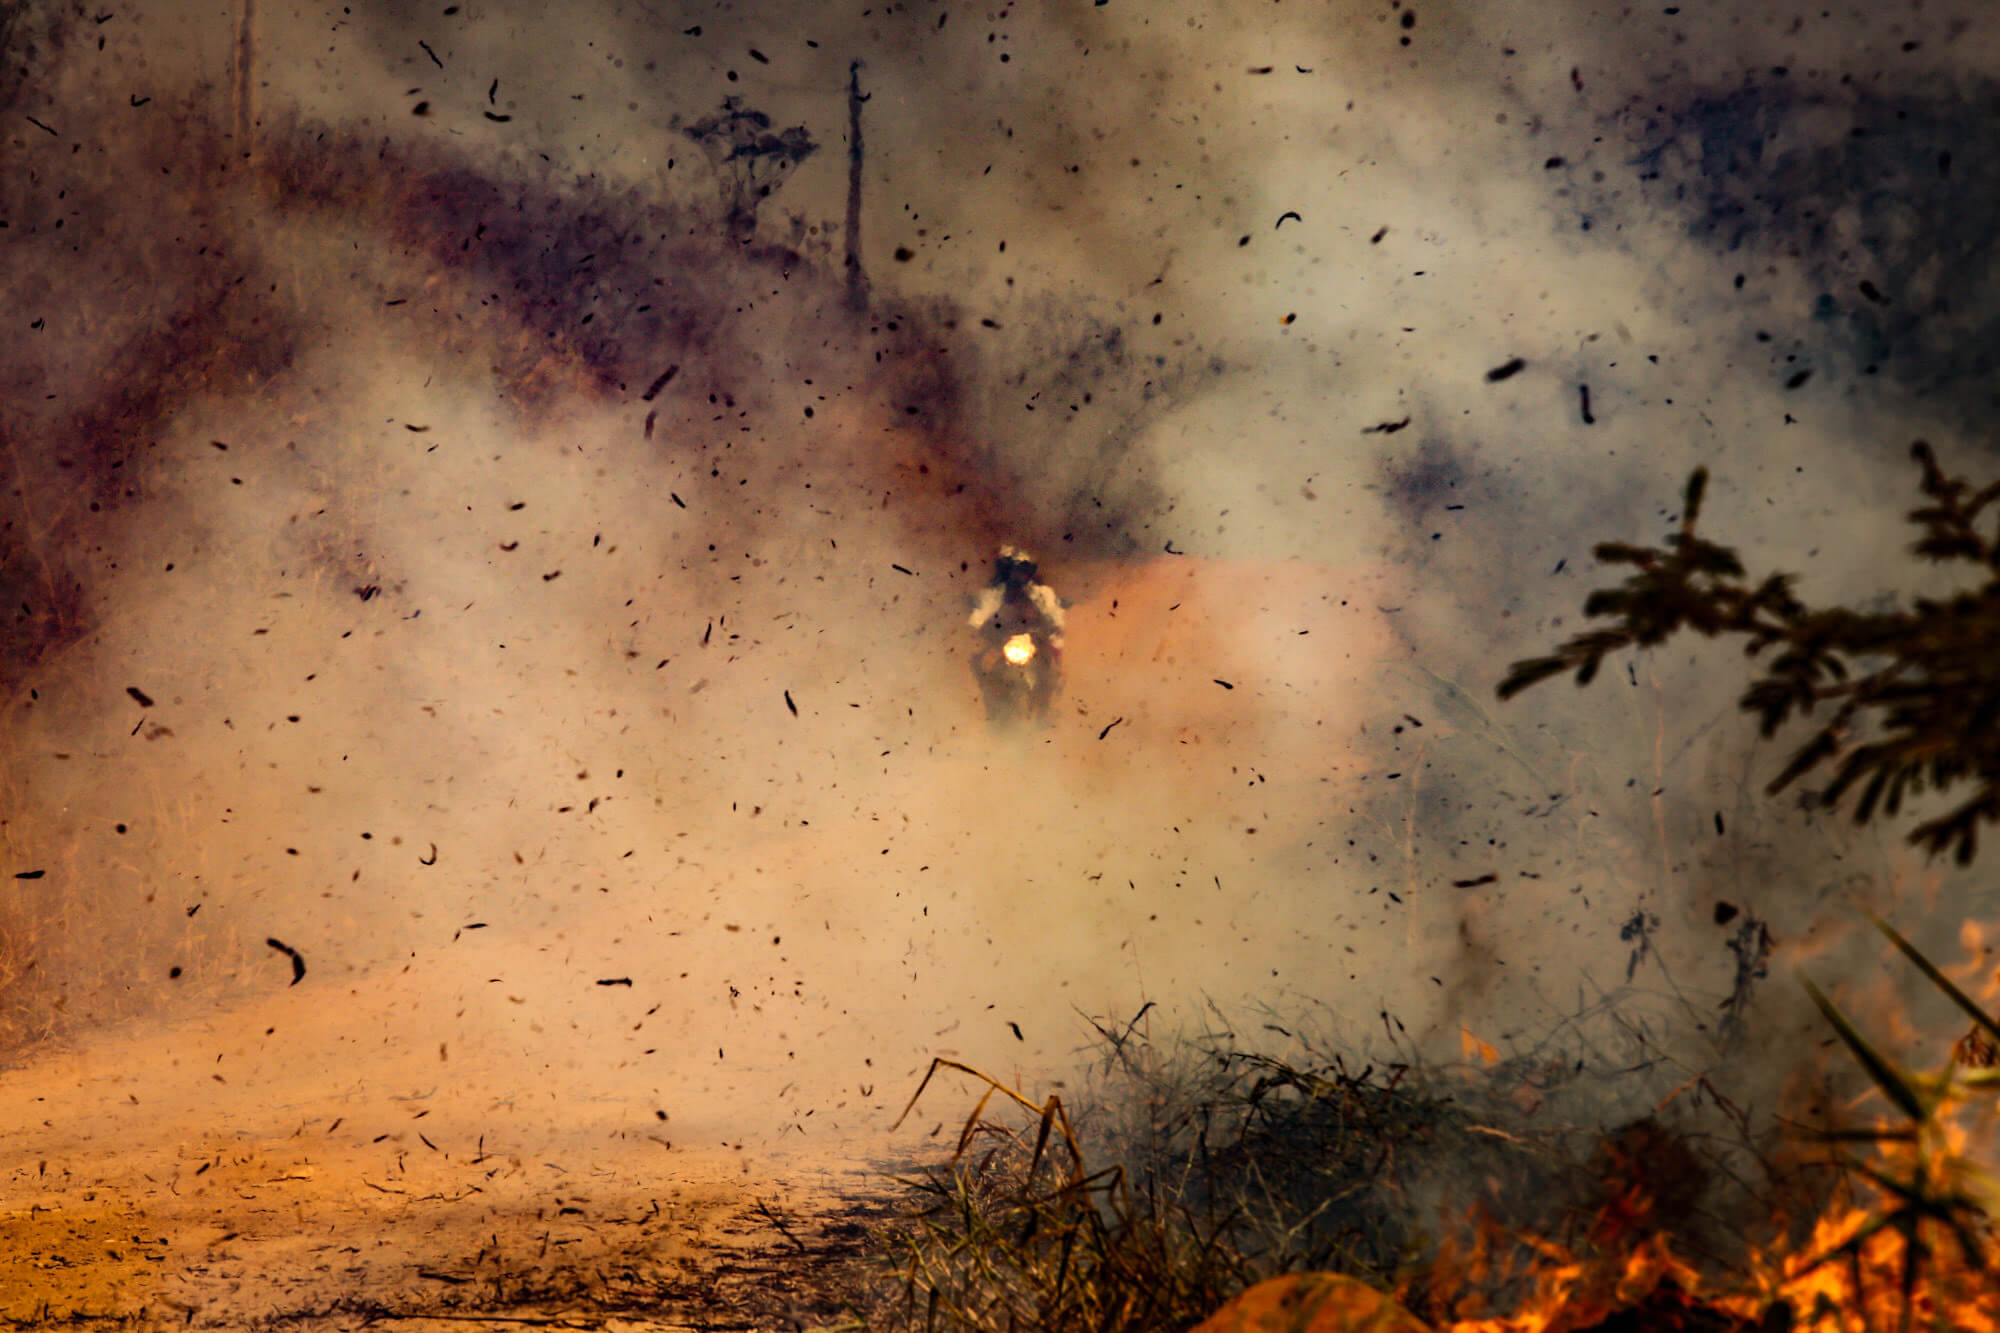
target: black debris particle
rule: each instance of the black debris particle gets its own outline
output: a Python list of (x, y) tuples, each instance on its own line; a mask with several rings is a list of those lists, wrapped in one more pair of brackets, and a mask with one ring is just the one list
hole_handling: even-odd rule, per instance
[(905, 246), (897, 246), (892, 255), (897, 262), (908, 262), (914, 258), (914, 252)]
[(511, 121), (512, 117), (510, 114), (498, 113), (491, 111), (483, 111), (482, 114), (485, 119), (497, 123), (507, 123)]
[(792, 716), (796, 717), (799, 715), (799, 711), (788, 689), (783, 692), (785, 704)]
[(1794, 390), (1805, 384), (1811, 377), (1813, 373), (1812, 369), (1806, 368), (1795, 372), (1786, 379), (1784, 387), (1788, 390)]
[(1739, 914), (1740, 909), (1733, 904), (1719, 900), (1715, 905), (1713, 912), (1713, 918), (1716, 925), (1726, 925)]
[(686, 509), (687, 507), (685, 503), (678, 494), (670, 491), (670, 498), (673, 504), (681, 508)]
[(899, 564), (892, 563), (891, 568), (896, 571), (906, 575), (913, 575), (913, 571)]
[(629, 977), (605, 978), (598, 979), (595, 984), (601, 987), (624, 986), (630, 988), (633, 984), (633, 980)]
[(1581, 419), (1584, 424), (1594, 424), (1596, 419), (1593, 414), (1591, 404), (1591, 392), (1588, 384), (1580, 384), (1579, 389)]
[(56, 130), (32, 116), (24, 117), (32, 124), (46, 133), (55, 137), (59, 137), (58, 132)]
[(1878, 287), (1871, 281), (1864, 279), (1858, 284), (1858, 288), (1863, 297), (1876, 304), (1886, 304), (1886, 299)]
[(650, 440), (653, 435), (658, 413), (656, 409), (648, 412), (644, 420), (643, 429), (643, 437)]
[(420, 39), (418, 44), (437, 67), (443, 70), (444, 64), (427, 42)]
[(1282, 226), (1283, 222), (1288, 219), (1303, 222), (1302, 216), (1296, 211), (1292, 211), (1288, 210), (1279, 217), (1274, 225), (1274, 230)]
[(1386, 235), (1389, 228), (1385, 224), (1373, 234), (1370, 239), (1370, 244), (1378, 244)]
[(46, 869), (36, 869), (18, 872), (13, 876), (17, 880), (38, 880), (44, 877), (46, 873)]
[(680, 368), (677, 363), (669, 366), (655, 378), (641, 396), (642, 401), (651, 402), (677, 374)]
[(306, 973), (306, 966), (302, 956), (297, 950), (273, 937), (266, 940), (267, 946), (287, 956), (291, 960), (293, 976), (290, 985), (296, 985), (301, 981)]
[(411, 113), (415, 116), (422, 117), (429, 114), (430, 104), (428, 101), (419, 101), (412, 108)]
[(142, 707), (147, 708), (154, 706), (154, 699), (136, 686), (127, 686), (126, 693)]
[(1023, 1041), (1025, 1040), (1023, 1033), (1017, 1022), (1009, 1020), (1007, 1024), (1017, 1039)]
[(1559, 169), (1565, 165), (1565, 158), (1559, 155), (1547, 158), (1543, 166), (1547, 170)]
[(1715, 829), (1718, 835), (1724, 835), (1726, 832), (1725, 823), (1720, 811), (1715, 811), (1713, 817)]
[(749, 55), (756, 61), (761, 64), (768, 64), (769, 60), (762, 52), (755, 48), (748, 48)]
[(1110, 731), (1125, 720), (1121, 715), (1101, 729), (1098, 735), (1098, 740), (1102, 741), (1107, 737)]
[(1232, 690), (1235, 688), (1232, 682), (1218, 678), (1213, 678), (1213, 682), (1226, 690)]
[(1497, 882), (1499, 876), (1494, 872), (1488, 872), (1473, 878), (1452, 881), (1453, 887), (1462, 889), (1476, 887)]
[(1490, 383), (1502, 382), (1513, 377), (1526, 367), (1525, 359), (1515, 357), (1487, 371), (1485, 375), (1486, 381)]
[(1412, 418), (1409, 414), (1397, 421), (1384, 421), (1372, 426), (1363, 428), (1361, 433), (1366, 434), (1376, 433), (1393, 434), (1405, 428), (1410, 425)]
[(419, 857), (420, 864), (428, 866), (436, 864), (438, 856), (438, 850), (436, 842), (429, 843), (430, 850), (427, 857)]

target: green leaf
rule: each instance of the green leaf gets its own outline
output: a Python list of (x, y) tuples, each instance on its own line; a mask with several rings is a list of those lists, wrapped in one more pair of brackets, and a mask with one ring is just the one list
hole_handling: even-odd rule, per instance
[(1692, 532), (1702, 504), (1708, 479), (1708, 473), (1706, 467), (1697, 467), (1691, 474), (1685, 490), (1683, 518), (1683, 531)]
[(1862, 824), (1867, 822), (1884, 790), (1890, 776), (1889, 769), (1878, 769), (1869, 781), (1855, 807), (1853, 818), (1855, 823)]
[(1608, 542), (1597, 545), (1593, 550), (1594, 558), (1603, 563), (1625, 563), (1648, 567), (1656, 564), (1661, 554), (1652, 548), (1638, 547), (1626, 543)]
[(1506, 700), (1534, 685), (1568, 670), (1569, 662), (1561, 655), (1520, 660), (1512, 664), (1496, 691), (1499, 699)]
[(1799, 749), (1785, 767), (1767, 786), (1767, 792), (1774, 794), (1837, 752), (1838, 744), (1831, 728), (1821, 729), (1814, 739)]

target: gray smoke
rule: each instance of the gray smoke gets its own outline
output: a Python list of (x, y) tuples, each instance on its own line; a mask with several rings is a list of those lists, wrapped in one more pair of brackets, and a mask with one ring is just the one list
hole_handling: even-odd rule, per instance
[[(1114, 3), (1089, 7), (370, 6), (362, 14), (260, 5), (248, 30), (164, 3), (96, 17), (53, 4), (11, 10), (5, 40), (6, 525), (9, 853), (20, 870), (4, 967), (12, 1038), (150, 1019), (172, 1034), (279, 1003), (292, 945), (324, 1007), (282, 1011), (320, 1051), (368, 1034), (340, 1086), (383, 1091), (431, 1058), (480, 1088), (529, 1078), (615, 1127), (672, 1111), (769, 1142), (791, 1124), (874, 1133), (934, 1053), (1035, 1079), (1067, 1077), (1092, 1016), (1309, 1003), (1448, 1059), (1463, 1029), (1512, 1051), (1632, 979), (1630, 1003), (1668, 1023), (1728, 996), (1736, 971), (1718, 901), (1766, 918), (1787, 945), (1831, 931), (1852, 893), (1887, 906), (1921, 870), (1893, 843), (1760, 795), (1780, 752), (1749, 744), (1729, 650), (1675, 644), (1579, 695), (1551, 686), (1502, 709), (1491, 694), (1504, 665), (1573, 631), (1598, 540), (1664, 533), (1690, 467), (1715, 471), (1708, 523), (1760, 567), (1813, 565), (1809, 597), (1867, 597), (1895, 584), (1912, 433), (1972, 465), (1994, 299), (1979, 194), (1991, 85), (1945, 16), (1830, 15), (1806, 32), (1665, 13), (1633, 23), (1573, 6), (1244, 11)], [(1008, 743), (979, 717), (961, 615), (998, 541), (1029, 543), (1072, 608), (1070, 691), (1048, 735)], [(687, 132), (731, 105), (818, 145), (780, 170), (740, 176)], [(860, 239), (872, 303), (854, 312), (844, 265), (849, 70), (857, 60), (866, 132)], [(1760, 989), (1774, 1031), (1802, 1018), (1778, 979)]]

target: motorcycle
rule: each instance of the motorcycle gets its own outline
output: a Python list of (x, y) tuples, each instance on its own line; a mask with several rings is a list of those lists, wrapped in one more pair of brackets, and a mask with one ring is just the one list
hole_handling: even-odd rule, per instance
[(992, 638), (975, 657), (974, 670), (982, 690), (989, 722), (997, 726), (1031, 722), (1039, 724), (1047, 722), (1059, 687), (1060, 672), (1059, 653), (1044, 630), (1030, 629)]

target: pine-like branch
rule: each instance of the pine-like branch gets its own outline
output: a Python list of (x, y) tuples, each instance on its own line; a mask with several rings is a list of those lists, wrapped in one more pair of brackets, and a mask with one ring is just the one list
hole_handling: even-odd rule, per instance
[(1909, 840), (1933, 854), (1951, 850), (1961, 863), (1976, 855), (1978, 825), (2000, 821), (2000, 540), (1981, 531), (1981, 518), (2000, 501), (2000, 480), (1979, 487), (1943, 471), (1927, 443), (1912, 445), (1926, 502), (1907, 516), (1920, 530), (1911, 552), (1931, 562), (1961, 561), (1981, 568), (1985, 584), (1942, 601), (1915, 599), (1912, 610), (1876, 614), (1845, 607), (1809, 608), (1793, 595), (1795, 576), (1777, 573), (1751, 584), (1736, 551), (1700, 537), (1696, 525), (1707, 485), (1707, 471), (1697, 468), (1687, 484), (1679, 529), (1656, 548), (1610, 541), (1595, 548), (1599, 561), (1632, 569), (1621, 584), (1589, 593), (1584, 615), (1607, 624), (1574, 635), (1549, 655), (1515, 661), (1497, 687), (1502, 700), (1568, 671), (1580, 686), (1593, 680), (1608, 657), (1629, 647), (1653, 647), (1688, 629), (1706, 637), (1743, 636), (1746, 655), (1764, 661), (1738, 701), (1767, 737), (1826, 702), (1837, 704), (1834, 716), (1797, 747), (1768, 788), (1774, 792), (1833, 764), (1822, 800), (1831, 806), (1854, 792), (1856, 822), (1899, 813), (1906, 797), (1975, 783), (1978, 793), (1948, 813), (1917, 826)]

